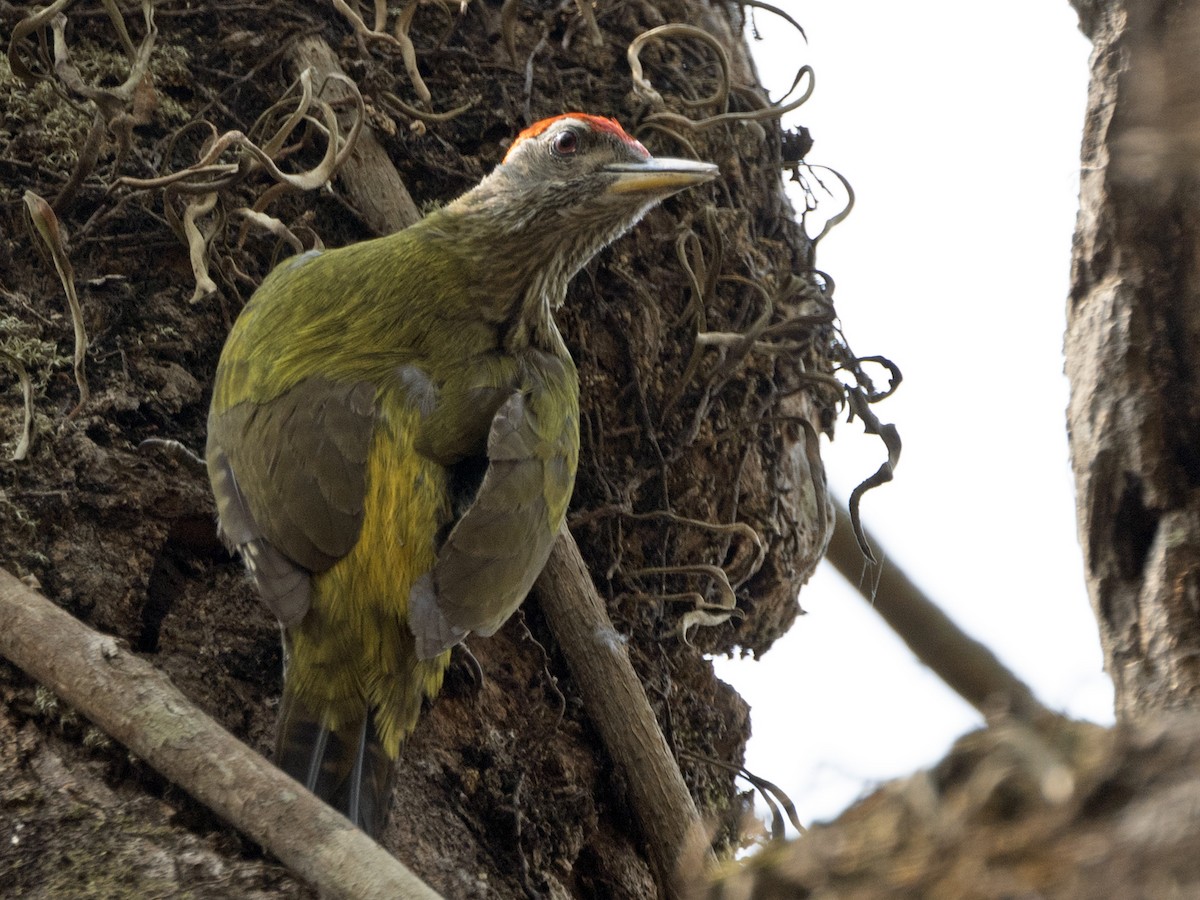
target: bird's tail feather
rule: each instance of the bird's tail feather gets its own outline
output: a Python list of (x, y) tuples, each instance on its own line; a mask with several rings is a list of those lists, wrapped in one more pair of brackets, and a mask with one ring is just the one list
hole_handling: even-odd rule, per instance
[(384, 750), (376, 730), (372, 713), (365, 707), (360, 721), (335, 731), (328, 728), (286, 686), (281, 704), (276, 744), (276, 764), (318, 796), (347, 816), (354, 824), (373, 837), (378, 837), (386, 823), (393, 783), (394, 763)]

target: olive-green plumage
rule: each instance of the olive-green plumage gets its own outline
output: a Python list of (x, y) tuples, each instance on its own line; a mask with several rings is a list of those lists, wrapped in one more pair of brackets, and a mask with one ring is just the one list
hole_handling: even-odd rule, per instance
[(571, 497), (578, 450), (578, 378), (552, 317), (574, 272), (664, 196), (714, 176), (716, 167), (680, 160), (655, 160), (612, 121), (572, 113), (526, 129), (498, 168), (477, 188), (403, 232), (336, 250), (305, 254), (286, 261), (269, 275), (236, 321), (220, 359), (210, 412), (207, 460), (224, 538), (240, 550), (254, 584), (284, 626), (286, 669), (277, 750), (280, 765), (373, 834), (385, 822), (392, 764), (425, 699), (438, 691), (451, 646), (469, 633), (493, 634), (519, 605), (544, 564)]

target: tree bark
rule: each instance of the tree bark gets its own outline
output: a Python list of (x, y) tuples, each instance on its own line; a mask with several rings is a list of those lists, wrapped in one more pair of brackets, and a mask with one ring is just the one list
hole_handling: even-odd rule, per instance
[(1194, 4), (1132, 1), (1076, 4), (1094, 43), (1092, 79), (1082, 151), (1081, 206), (1076, 233), (1066, 341), (1067, 373), (1071, 382), (1069, 429), (1087, 584), (1100, 627), (1107, 668), (1115, 683), (1117, 715), (1125, 717), (1147, 709), (1193, 705), (1200, 690), (1200, 290), (1200, 13)]
[[(582, 383), (580, 468), (568, 521), (589, 575), (573, 574), (626, 652), (607, 673), (574, 658), (571, 613), (535, 602), (491, 639), (469, 641), (483, 677), (456, 662), (403, 751), (385, 844), (444, 897), (570, 896), (641, 900), (658, 896), (697, 811), (728, 847), (746, 800), (734, 780), (750, 728), (745, 703), (714, 675), (707, 653), (767, 649), (798, 615), (797, 594), (826, 545), (828, 520), (816, 437), (836, 416), (835, 357), (846, 363), (826, 282), (811, 275), (811, 248), (781, 188), (785, 135), (749, 60), (740, 6), (704, 0), (589, 6), (474, 0), (468, 4), (399, 3), (361, 19), (370, 4), (124, 4), (77, 0), (46, 13), (0, 3), (0, 32), (12, 36), (11, 68), (37, 76), (26, 85), (0, 65), (0, 108), (21, 127), (0, 132), (0, 312), (0, 350), (17, 357), (31, 378), (33, 437), (19, 464), (0, 451), (0, 566), (41, 583), (45, 595), (86, 626), (124, 642), (237, 739), (269, 755), (282, 669), (277, 627), (214, 534), (211, 495), (202, 475), (135, 448), (152, 436), (203, 447), (209, 383), (230, 324), (257, 284), (287, 254), (315, 245), (342, 246), (398, 227), (479, 183), (524, 125), (574, 108), (615, 118), (655, 154), (713, 160), (721, 181), (667, 201), (577, 277), (557, 318)], [(0, 896), (65, 896), (86, 881), (97, 895), (204, 893), (208, 878), (228, 897), (305, 897), (308, 889), (111, 741), (13, 668), (0, 662), (0, 785), (0, 836)], [(59, 213), (88, 331), (92, 401), (74, 418), (75, 388), (61, 362), (62, 320), (48, 314), (61, 287), (21, 222), (23, 190), (73, 198)], [(0, 441), (19, 433), (26, 405), (6, 366), (0, 368)], [(636, 729), (622, 730), (631, 703), (592, 715), (616, 684), (628, 698), (640, 691)], [(312, 98), (291, 84), (308, 65), (353, 81), (312, 79)], [(346, 140), (361, 112), (365, 121), (353, 154), (330, 144)], [(632, 83), (629, 50), (637, 43), (645, 81)], [(647, 749), (655, 761), (645, 772), (629, 769)], [(334, 158), (345, 163), (333, 176), (312, 177)], [(192, 865), (199, 842), (209, 871)]]

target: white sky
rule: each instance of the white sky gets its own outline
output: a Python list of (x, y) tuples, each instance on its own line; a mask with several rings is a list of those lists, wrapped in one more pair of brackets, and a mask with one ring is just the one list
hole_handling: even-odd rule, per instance
[[(1094, 721), (1111, 722), (1112, 696), (1083, 582), (1065, 427), (1068, 389), (1061, 356), (1089, 47), (1066, 0), (1018, 0), (1000, 5), (969, 0), (800, 2), (776, 0), (806, 27), (807, 47), (784, 22), (760, 10), (757, 21), (766, 41), (754, 45), (764, 83), (777, 99), (804, 61), (816, 68), (816, 93), (789, 121), (810, 127), (816, 142), (808, 161), (835, 167), (858, 193), (855, 211), (818, 248), (818, 265), (836, 280), (836, 305), (849, 343), (859, 355), (885, 354), (902, 368), (905, 383), (875, 412), (898, 427), (905, 445), (895, 481), (865, 495), (863, 518), (898, 562), (962, 627), (985, 643), (1051, 706)], [(958, 735), (981, 724), (978, 715), (916, 660), (869, 607), (826, 563), (800, 595), (807, 614), (761, 661), (716, 660), (719, 675), (736, 686), (754, 709), (748, 768), (787, 790), (805, 823), (831, 817), (874, 784), (934, 764)], [(841, 421), (836, 440), (822, 449), (832, 488), (843, 498), (885, 458), (882, 444)]]

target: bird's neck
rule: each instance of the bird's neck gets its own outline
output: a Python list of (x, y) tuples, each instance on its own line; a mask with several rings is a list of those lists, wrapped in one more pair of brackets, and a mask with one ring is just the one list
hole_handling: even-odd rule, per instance
[(483, 185), (427, 217), (421, 225), (448, 256), (459, 262), (477, 310), (498, 326), (506, 350), (515, 351), (531, 346), (561, 355), (567, 353), (552, 314), (563, 302), (569, 282), (599, 247), (586, 246), (568, 229), (554, 230), (515, 201), (482, 189)]

